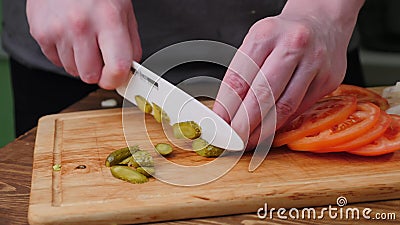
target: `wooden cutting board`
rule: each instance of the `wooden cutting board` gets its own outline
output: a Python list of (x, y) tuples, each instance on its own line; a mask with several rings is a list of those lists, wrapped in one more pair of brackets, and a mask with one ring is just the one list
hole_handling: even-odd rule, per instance
[[(53, 115), (42, 118), (39, 123), (34, 155), (33, 174), (29, 210), (29, 223), (37, 224), (120, 224), (149, 222), (255, 212), (267, 202), (269, 208), (319, 206), (331, 204), (335, 206), (338, 196), (345, 196), (350, 203), (400, 198), (400, 152), (379, 157), (370, 158), (355, 156), (346, 153), (320, 154), (293, 152), (283, 148), (271, 150), (266, 160), (255, 172), (251, 173), (247, 171), (251, 154), (244, 155), (236, 166), (223, 177), (208, 184), (192, 187), (182, 187), (167, 184), (154, 179), (144, 184), (132, 184), (113, 178), (108, 167), (104, 167), (104, 160), (111, 151), (126, 146), (122, 125), (121, 109), (102, 110)], [(144, 149), (152, 147), (143, 124), (143, 116), (139, 110), (133, 110), (133, 135), (137, 143)], [(169, 159), (173, 162), (184, 165), (202, 164), (210, 161), (191, 152), (177, 149)], [(150, 118), (146, 117), (146, 126), (153, 142), (166, 142), (160, 125)], [(62, 165), (61, 171), (52, 171), (55, 164)], [(86, 169), (78, 169), (83, 164)]]

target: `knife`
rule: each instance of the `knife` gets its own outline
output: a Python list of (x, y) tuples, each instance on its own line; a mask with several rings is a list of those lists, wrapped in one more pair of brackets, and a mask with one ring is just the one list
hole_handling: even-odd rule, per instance
[(181, 122), (189, 121), (193, 121), (200, 125), (202, 131), (201, 138), (205, 140), (212, 145), (225, 149), (235, 151), (239, 151), (244, 150), (244, 142), (237, 133), (233, 130), (229, 124), (210, 109), (196, 99), (143, 66), (136, 62), (132, 62), (132, 66), (133, 72), (127, 82), (116, 89), (119, 94), (132, 103), (137, 105), (135, 96), (139, 95), (145, 98), (148, 102), (158, 104), (168, 116), (170, 120), (170, 125)]

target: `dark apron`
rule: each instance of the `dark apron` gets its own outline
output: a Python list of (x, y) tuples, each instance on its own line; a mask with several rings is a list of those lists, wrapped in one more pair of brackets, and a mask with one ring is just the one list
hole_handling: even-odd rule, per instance
[[(208, 39), (223, 42), (238, 47), (241, 43), (248, 30), (253, 23), (262, 18), (279, 14), (287, 0), (237, 0), (233, 1), (219, 0), (134, 0), (133, 4), (139, 27), (143, 51), (143, 59), (163, 48), (182, 41), (201, 39)], [(3, 29), (2, 40), (4, 48), (10, 55), (14, 59), (28, 67), (64, 74), (63, 70), (52, 65), (43, 55), (39, 47), (30, 35), (25, 13), (25, 9), (26, 1), (20, 0), (3, 0)]]

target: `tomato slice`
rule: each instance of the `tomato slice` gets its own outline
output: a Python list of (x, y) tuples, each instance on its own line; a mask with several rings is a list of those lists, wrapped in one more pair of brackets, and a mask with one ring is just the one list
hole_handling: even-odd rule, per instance
[(385, 111), (386, 110), (390, 107), (388, 101), (384, 98), (375, 92), (362, 87), (351, 85), (342, 84), (334, 91), (330, 94), (327, 96), (335, 96), (344, 95), (348, 96), (349, 95), (357, 97), (357, 102), (360, 103), (366, 102), (370, 102), (378, 106), (383, 110)]
[(346, 120), (346, 118), (354, 112), (355, 112), (357, 105), (355, 96), (333, 96), (331, 97), (327, 97), (322, 99), (316, 103), (308, 110), (299, 116), (281, 129), (276, 133), (274, 141), (272, 146), (276, 147), (284, 145), (313, 134), (320, 132), (329, 128)]
[(373, 127), (377, 124), (381, 112), (380, 108), (375, 105), (371, 103), (361, 103), (357, 105), (357, 110), (347, 118), (344, 122), (337, 124), (333, 126), (328, 129), (322, 131), (311, 136), (307, 136), (303, 138), (288, 144), (288, 147), (293, 150), (306, 151), (312, 151), (321, 150), (328, 147), (338, 145), (357, 138), (366, 133)]
[(349, 153), (358, 155), (367, 156), (374, 156), (386, 154), (391, 153), (395, 151), (400, 150), (400, 115), (394, 115), (390, 114), (391, 118), (392, 118), (390, 126), (388, 128), (382, 136), (371, 143), (360, 148), (355, 150), (349, 151)]
[(372, 142), (382, 136), (391, 123), (391, 118), (388, 114), (383, 111), (381, 111), (380, 117), (377, 123), (372, 129), (361, 136), (345, 143), (334, 146), (327, 147), (320, 150), (314, 151), (318, 153), (337, 152), (348, 151), (359, 148), (368, 144)]

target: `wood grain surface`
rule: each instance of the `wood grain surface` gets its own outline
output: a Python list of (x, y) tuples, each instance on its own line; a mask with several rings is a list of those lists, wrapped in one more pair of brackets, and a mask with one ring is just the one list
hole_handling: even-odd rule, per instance
[[(19, 137), (14, 141), (2, 148), (0, 148), (0, 225), (11, 225), (28, 224), (28, 210), (31, 182), (33, 158), (33, 153), (35, 142), (37, 129), (35, 128), (25, 134)], [(122, 99), (119, 95), (111, 91), (98, 90), (98, 91), (92, 93), (80, 101), (66, 108), (63, 112), (69, 112), (87, 110), (101, 109), (101, 101), (112, 98), (117, 100), (118, 104), (118, 107), (121, 107)]]
[[(339, 196), (345, 196), (350, 203), (392, 199), (400, 198), (400, 152), (379, 157), (370, 158), (356, 156), (344, 153), (336, 154), (318, 154), (293, 152), (283, 148), (272, 149), (265, 162), (253, 174), (247, 171), (252, 154), (245, 154), (232, 170), (219, 179), (203, 185), (192, 187), (175, 186), (153, 179), (146, 184), (135, 185), (115, 179), (104, 165), (104, 160), (111, 151), (126, 146), (122, 123), (121, 109), (112, 109), (52, 115), (41, 119), (38, 129), (34, 156), (32, 189), (30, 199), (29, 217), (31, 224), (114, 224), (138, 223), (225, 215), (255, 212), (267, 202), (269, 208), (295, 208), (329, 205), (338, 207), (336, 201)], [(149, 116), (145, 118), (137, 108), (132, 108), (125, 116), (130, 123), (125, 125), (125, 133), (132, 143), (140, 145), (144, 149), (151, 149), (157, 143), (168, 142), (163, 133), (162, 126)], [(176, 148), (175, 153), (168, 159), (180, 165), (196, 165), (209, 163), (210, 159), (203, 158), (192, 152)], [(183, 177), (179, 172), (168, 173), (172, 178), (197, 179), (203, 175), (204, 171)], [(62, 164), (61, 171), (53, 171), (52, 166), (56, 164)], [(179, 145), (184, 148), (190, 148), (189, 144), (181, 141)], [(77, 169), (79, 165), (85, 165), (87, 169)], [(166, 172), (166, 170), (156, 168), (158, 172)], [(251, 224), (251, 218), (244, 223)], [(223, 159), (229, 161), (229, 155)]]
[[(33, 152), (36, 134), (36, 129), (33, 129), (6, 146), (0, 149), (0, 225), (19, 224), (24, 225), (28, 224), (27, 219), (28, 205), (30, 190), (32, 170)], [(256, 217), (254, 213), (195, 219), (157, 223), (155, 224), (201, 224), (205, 225), (210, 224), (218, 224), (222, 225), (231, 224), (292, 224), (368, 224), (399, 224), (400, 220), (400, 200), (390, 200), (386, 201), (377, 201), (365, 203), (354, 204), (350, 202), (348, 207), (359, 207), (360, 209), (368, 207), (377, 212), (387, 213), (394, 212), (397, 216), (395, 220), (384, 220), (380, 221), (374, 220), (362, 220), (354, 221), (325, 218), (321, 220), (284, 220), (277, 218), (272, 219), (260, 220)], [(98, 90), (80, 101), (64, 110), (66, 112), (100, 109), (100, 102), (105, 99), (112, 98), (118, 99), (120, 103), (122, 101), (116, 93), (102, 90)], [(383, 88), (376, 88), (378, 94)]]

